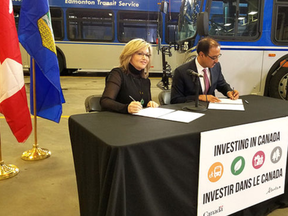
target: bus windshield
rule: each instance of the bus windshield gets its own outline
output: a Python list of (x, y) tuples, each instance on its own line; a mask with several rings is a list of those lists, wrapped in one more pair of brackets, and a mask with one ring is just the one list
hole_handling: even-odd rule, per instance
[(179, 41), (184, 41), (195, 36), (197, 30), (196, 26), (197, 20), (197, 14), (200, 12), (201, 0), (182, 0), (179, 17), (178, 24), (178, 31)]
[[(209, 35), (218, 39), (227, 37), (234, 38), (238, 40), (249, 40), (256, 39), (259, 35), (259, 31), (260, 1), (258, 0), (233, 0), (229, 1), (217, 0), (206, 1), (205, 11), (207, 11), (209, 15)], [(179, 41), (186, 41), (192, 38), (196, 37), (197, 31), (197, 14), (203, 10), (203, 6), (204, 1), (198, 0), (183, 0), (180, 10), (178, 27)]]
[(211, 3), (211, 7), (209, 15), (210, 26), (209, 27), (209, 35), (214, 36), (247, 37), (257, 37), (257, 29), (259, 18), (258, 20), (259, 14), (259, 0), (234, 0), (228, 1), (213, 0)]

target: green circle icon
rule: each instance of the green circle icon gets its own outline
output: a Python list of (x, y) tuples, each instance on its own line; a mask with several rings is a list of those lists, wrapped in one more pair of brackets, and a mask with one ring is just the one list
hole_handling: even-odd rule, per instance
[(231, 165), (231, 173), (234, 175), (238, 175), (244, 170), (245, 164), (245, 160), (242, 156), (238, 156), (238, 157), (234, 159)]

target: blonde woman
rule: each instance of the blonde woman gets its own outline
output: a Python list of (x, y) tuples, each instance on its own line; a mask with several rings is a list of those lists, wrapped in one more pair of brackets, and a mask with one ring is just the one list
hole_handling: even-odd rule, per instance
[(116, 68), (113, 68), (106, 79), (106, 85), (102, 96), (100, 102), (101, 106), (103, 110), (113, 111), (123, 113), (136, 113), (140, 111), (143, 107), (158, 107), (159, 105), (155, 102), (151, 100), (151, 83), (148, 77), (151, 63), (150, 62), (152, 51), (151, 45), (142, 39), (133, 39), (126, 44), (120, 56), (120, 66)]

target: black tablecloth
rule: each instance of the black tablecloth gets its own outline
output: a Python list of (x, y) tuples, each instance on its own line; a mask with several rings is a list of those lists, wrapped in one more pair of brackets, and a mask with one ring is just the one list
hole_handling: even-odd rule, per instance
[[(204, 116), (188, 124), (139, 116), (109, 112), (90, 113), (74, 115), (69, 118), (69, 130), (73, 153), (78, 188), (81, 216), (190, 216), (197, 216), (198, 170), (199, 164), (200, 132), (276, 118), (288, 116), (288, 105), (287, 101), (265, 97), (249, 95), (241, 97), (250, 103), (244, 103), (245, 111), (207, 110)], [(232, 215), (255, 216), (265, 215), (273, 209), (288, 205), (288, 180), (286, 171), (286, 181), (285, 194), (256, 205), (238, 212)], [(165, 106), (169, 108), (182, 109), (183, 104)]]

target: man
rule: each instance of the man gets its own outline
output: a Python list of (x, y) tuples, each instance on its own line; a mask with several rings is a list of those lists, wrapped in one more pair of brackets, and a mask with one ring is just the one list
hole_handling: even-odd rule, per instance
[[(197, 52), (198, 56), (193, 60), (178, 67), (174, 72), (171, 93), (171, 103), (183, 103), (191, 101), (195, 101), (196, 89), (197, 85), (192, 80), (195, 79), (195, 74), (202, 75), (204, 77), (199, 77), (200, 82), (199, 89), (199, 101), (206, 101), (206, 97), (209, 102), (220, 102), (220, 99), (215, 96), (215, 88), (224, 95), (233, 100), (239, 99), (239, 93), (237, 90), (233, 90), (230, 86), (225, 80), (222, 72), (220, 64), (218, 61), (221, 55), (220, 50), (220, 44), (212, 38), (207, 37), (200, 40), (197, 46)], [(197, 72), (193, 75), (191, 71)]]

